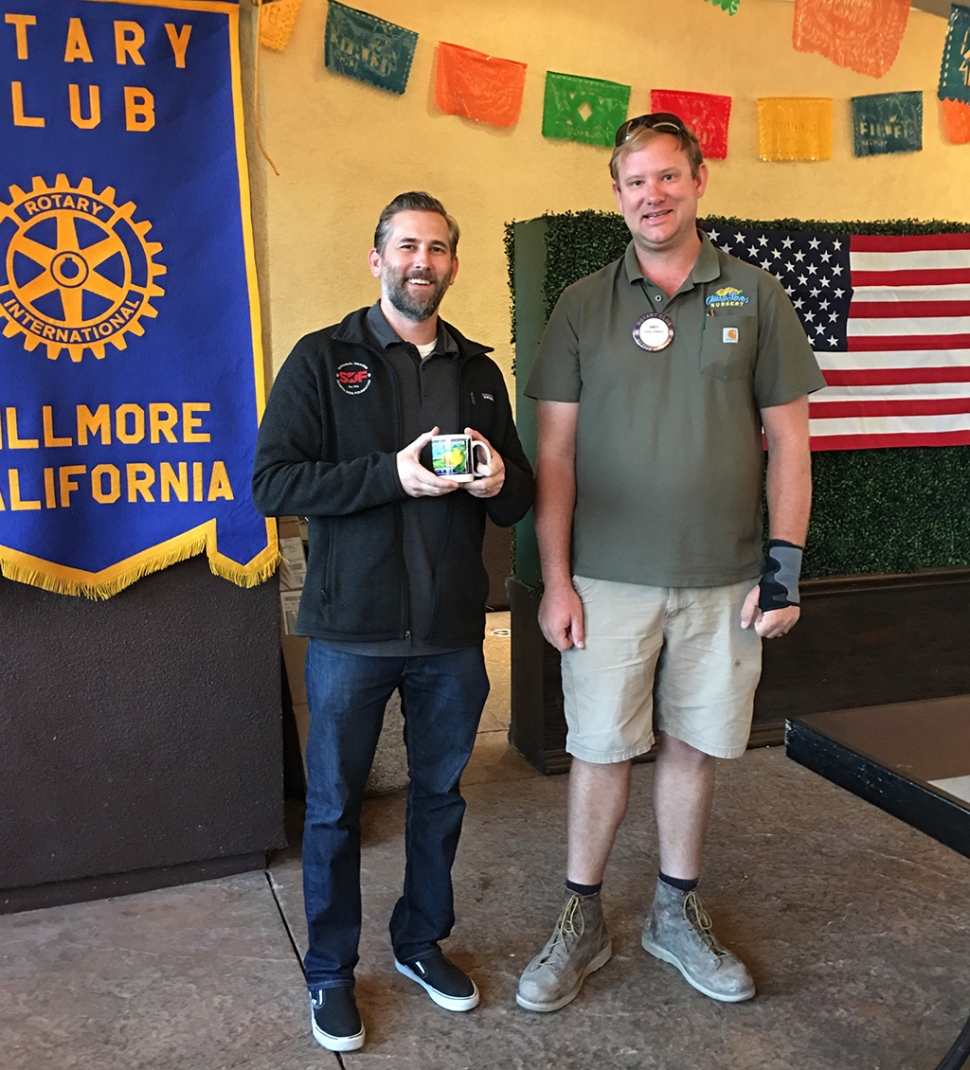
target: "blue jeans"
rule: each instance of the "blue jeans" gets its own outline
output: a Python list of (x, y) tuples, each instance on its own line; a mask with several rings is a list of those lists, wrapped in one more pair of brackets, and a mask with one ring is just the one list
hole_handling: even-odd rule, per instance
[(353, 985), (361, 923), (360, 862), (360, 816), (364, 788), (380, 734), (385, 706), (395, 689), (400, 689), (409, 772), (405, 837), (406, 863), (403, 893), (392, 913), (390, 929), (393, 952), (399, 961), (412, 961), (434, 950), (438, 941), (448, 936), (454, 923), (451, 873), (466, 805), (459, 791), (459, 779), (470, 756), (489, 686), (481, 646), (442, 654), (401, 658), (343, 653), (311, 639), (306, 660), (306, 680), (311, 722), (307, 747), (308, 787), (303, 843), (303, 879), (309, 942), (305, 963), (308, 986), (312, 989)]

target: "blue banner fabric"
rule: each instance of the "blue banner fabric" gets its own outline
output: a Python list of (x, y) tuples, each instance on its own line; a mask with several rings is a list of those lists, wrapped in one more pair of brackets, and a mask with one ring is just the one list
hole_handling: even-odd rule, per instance
[(258, 516), (248, 494), (256, 430), (264, 399), (259, 314), (244, 148), (236, 4), (193, 0), (106, 2), (95, 0), (0, 0), (0, 94), (9, 94), (0, 112), (0, 433), (0, 563), (4, 576), (63, 593), (107, 598), (143, 575), (205, 550), (213, 572), (248, 587), (273, 573), (277, 557), (275, 523)]
[(328, 14), (325, 32), (325, 65), (336, 72), (397, 94), (403, 94), (406, 89), (418, 37), (417, 33), (381, 19), (361, 10), (350, 7), (333, 0), (329, 0)]

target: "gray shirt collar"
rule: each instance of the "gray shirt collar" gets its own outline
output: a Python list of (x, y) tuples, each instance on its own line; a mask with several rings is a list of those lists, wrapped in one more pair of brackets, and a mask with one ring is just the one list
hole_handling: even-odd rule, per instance
[[(368, 309), (366, 316), (367, 325), (375, 340), (385, 349), (393, 345), (404, 344), (403, 341), (388, 323), (378, 301)], [(436, 345), (432, 355), (457, 355), (459, 351), (457, 344), (439, 317)]]
[[(693, 284), (710, 282), (719, 277), (721, 272), (717, 251), (706, 234), (698, 229), (698, 234), (701, 239), (701, 247), (687, 281), (692, 285), (681, 287), (690, 289)], [(634, 244), (631, 239), (624, 253), (623, 264), (628, 281), (634, 283), (643, 280), (650, 281), (648, 276), (645, 276), (639, 265)]]

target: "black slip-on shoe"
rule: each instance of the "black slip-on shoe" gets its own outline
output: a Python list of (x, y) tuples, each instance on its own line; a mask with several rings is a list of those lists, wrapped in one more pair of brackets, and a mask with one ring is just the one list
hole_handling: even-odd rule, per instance
[(436, 1004), (447, 1010), (461, 1012), (470, 1010), (479, 1004), (479, 992), (474, 982), (456, 965), (447, 958), (439, 948), (433, 954), (405, 964), (395, 959), (395, 966), (400, 973), (421, 985)]
[(357, 1008), (353, 989), (349, 987), (337, 987), (310, 991), (311, 1013), (311, 1027), (315, 1040), (326, 1049), (337, 1052), (354, 1051), (360, 1049), (364, 1043), (365, 1033)]

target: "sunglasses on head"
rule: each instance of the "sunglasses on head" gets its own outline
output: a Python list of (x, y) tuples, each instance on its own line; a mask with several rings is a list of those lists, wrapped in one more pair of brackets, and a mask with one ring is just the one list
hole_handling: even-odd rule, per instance
[(687, 133), (687, 129), (682, 119), (673, 113), (660, 112), (644, 115), (627, 120), (617, 130), (615, 140), (615, 147), (619, 146), (631, 137), (635, 130), (642, 127), (663, 132), (667, 132), (679, 135)]

